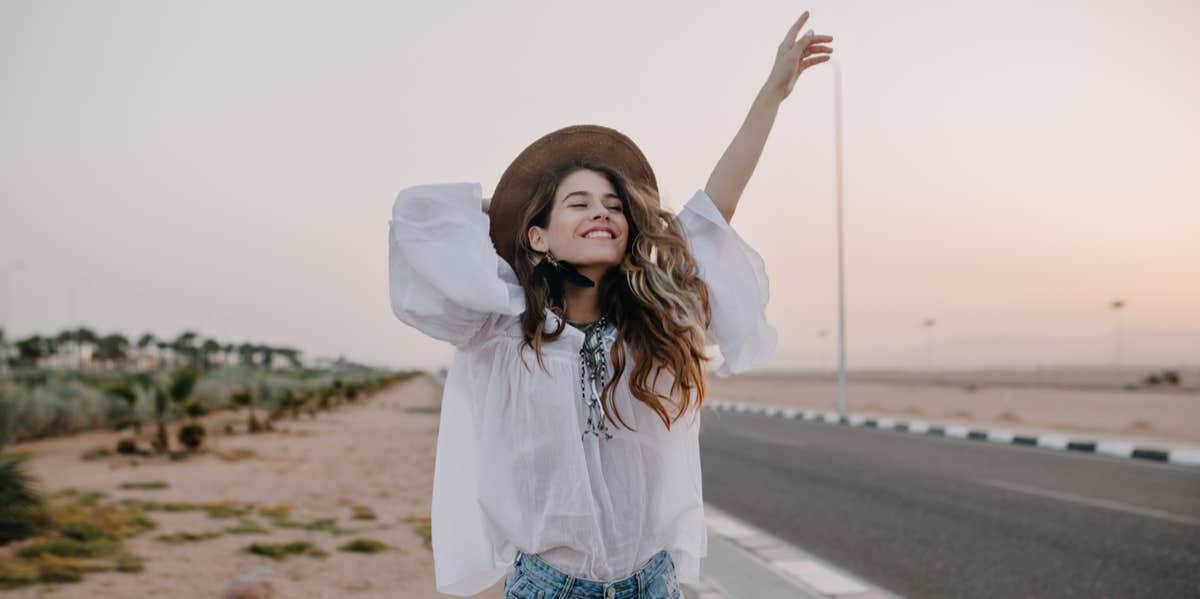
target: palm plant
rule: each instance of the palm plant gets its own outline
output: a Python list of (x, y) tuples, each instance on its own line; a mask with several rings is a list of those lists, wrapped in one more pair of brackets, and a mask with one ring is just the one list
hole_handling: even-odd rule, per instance
[(199, 377), (199, 372), (192, 368), (183, 368), (175, 370), (172, 374), (168, 391), (170, 399), (176, 404), (181, 406), (190, 399), (198, 381)]
[(56, 355), (60, 346), (58, 341), (54, 338), (43, 337), (39, 335), (35, 335), (16, 341), (18, 354), (16, 359), (19, 364), (26, 367), (37, 367), (43, 360)]
[(178, 336), (171, 344), (172, 350), (178, 354), (188, 357), (192, 366), (197, 365), (197, 360), (198, 350), (193, 344), (198, 335), (194, 332), (190, 331), (185, 331)]
[(24, 463), (29, 454), (3, 453), (11, 440), (11, 430), (6, 427), (0, 427), (0, 545), (33, 536), (49, 523), (46, 504), (36, 479), (25, 470)]
[(158, 368), (173, 368), (175, 365), (175, 355), (170, 342), (159, 340), (154, 343), (160, 357)]
[(155, 417), (157, 429), (154, 444), (156, 451), (163, 452), (169, 451), (169, 439), (166, 423), (175, 406), (181, 405), (191, 396), (198, 378), (197, 372), (193, 369), (185, 367), (174, 370), (167, 386), (157, 384), (153, 385)]
[[(273, 394), (269, 385), (265, 380), (258, 381), (258, 391), (256, 400), (258, 404), (270, 413), (272, 400), (274, 399)], [(273, 430), (273, 426), (269, 417), (262, 423), (261, 430)]]
[(96, 344), (96, 350), (92, 357), (94, 360), (108, 363), (110, 365), (119, 365), (124, 363), (127, 359), (130, 345), (128, 340), (123, 335), (117, 334), (111, 334), (99, 339)]
[(77, 359), (77, 368), (82, 370), (84, 366), (83, 350), (84, 344), (90, 344), (94, 346), (97, 342), (98, 338), (92, 330), (86, 327), (80, 327), (75, 329), (69, 329), (61, 331), (55, 338), (56, 343), (60, 345), (65, 345), (69, 344), (74, 348)]
[(8, 351), (9, 346), (6, 338), (4, 329), (0, 326), (0, 373), (5, 372), (8, 366)]
[[(148, 347), (152, 345), (155, 345), (156, 339), (152, 333), (146, 332), (138, 339), (136, 346), (143, 360)], [(160, 362), (159, 367), (162, 366)]]
[(248, 343), (242, 343), (237, 346), (237, 351), (239, 355), (239, 361), (241, 365), (250, 367), (254, 366), (254, 355), (256, 352), (256, 346)]
[(256, 414), (256, 399), (252, 391), (246, 389), (242, 389), (232, 394), (230, 399), (233, 404), (239, 407), (247, 407), (249, 412), (248, 431), (252, 433), (259, 432), (262, 428), (261, 424), (258, 420)]
[(139, 397), (138, 392), (129, 381), (123, 380), (112, 384), (106, 387), (105, 392), (117, 397), (125, 402), (130, 415), (122, 421), (117, 423), (118, 427), (133, 426), (135, 435), (140, 435), (141, 431), (141, 419), (137, 414), (136, 407)]
[(201, 360), (203, 369), (208, 370), (210, 367), (210, 356), (217, 353), (222, 349), (222, 345), (217, 340), (212, 338), (207, 338), (201, 346)]

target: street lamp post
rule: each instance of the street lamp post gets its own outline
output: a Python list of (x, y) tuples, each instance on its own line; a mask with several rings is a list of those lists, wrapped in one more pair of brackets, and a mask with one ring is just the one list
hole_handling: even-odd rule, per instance
[(1122, 299), (1119, 299), (1111, 301), (1110, 306), (1115, 312), (1115, 319), (1116, 325), (1114, 331), (1114, 367), (1120, 367), (1121, 363), (1121, 338), (1122, 334), (1121, 311), (1126, 302)]
[(834, 149), (835, 153), (836, 175), (838, 179), (838, 414), (845, 418), (846, 412), (846, 291), (845, 260), (842, 256), (841, 191), (841, 65), (837, 58), (829, 61), (833, 66)]
[(839, 319), (839, 361), (838, 376), (839, 416), (846, 417), (846, 384), (845, 367), (846, 355), (845, 332), (844, 287), (843, 230), (843, 158), (842, 135), (842, 99), (840, 62), (836, 59), (830, 59), (833, 69), (834, 85), (835, 134), (837, 222), (838, 305)]
[(931, 380), (933, 379), (933, 362), (932, 358), (933, 336), (933, 328), (935, 324), (935, 319), (927, 318), (922, 322), (922, 327), (926, 329), (926, 346), (927, 352), (926, 361), (927, 373)]

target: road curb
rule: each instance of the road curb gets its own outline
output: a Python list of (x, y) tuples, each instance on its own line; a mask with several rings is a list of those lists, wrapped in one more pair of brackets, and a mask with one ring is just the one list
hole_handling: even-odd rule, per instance
[(838, 412), (791, 408), (743, 402), (715, 401), (706, 403), (709, 410), (759, 414), (782, 418), (877, 429), (988, 442), (1009, 445), (1033, 446), (1057, 450), (1106, 455), (1113, 457), (1153, 461), (1189, 467), (1200, 468), (1200, 449), (1136, 446), (1126, 441), (1114, 440), (1102, 440), (1086, 437), (1071, 438), (1064, 434), (1024, 433), (1008, 429), (991, 429), (917, 420), (906, 420), (886, 417), (876, 418), (853, 414), (839, 416)]
[[(725, 597), (741, 599), (786, 597), (790, 599), (897, 599), (897, 596), (844, 569), (823, 560), (781, 539), (706, 503), (705, 518), (709, 536), (710, 558), (723, 560), (722, 569), (713, 564), (708, 565), (708, 573), (712, 584), (726, 583), (720, 590)], [(780, 581), (774, 586), (766, 584), (766, 577)], [(737, 592), (729, 592), (730, 588), (737, 588)]]

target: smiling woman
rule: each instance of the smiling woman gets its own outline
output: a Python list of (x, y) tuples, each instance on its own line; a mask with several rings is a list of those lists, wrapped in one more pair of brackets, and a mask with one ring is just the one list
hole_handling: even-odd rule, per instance
[[(484, 215), (480, 213), (480, 184), (424, 185), (402, 189), (394, 204), (390, 232), (391, 306), (397, 318), (457, 348), (444, 387), (434, 480), (432, 538), (438, 591), (462, 596), (480, 593), (506, 573), (505, 598), (645, 597), (679, 599), (679, 583), (696, 582), (707, 545), (698, 438), (709, 345), (718, 345), (724, 361), (715, 374), (723, 378), (764, 364), (774, 356), (778, 335), (764, 317), (770, 288), (762, 258), (729, 224), (780, 102), (819, 48), (808, 46), (824, 37), (810, 34), (781, 46), (778, 63), (737, 136), (712, 173), (706, 190), (698, 190), (678, 214), (662, 209), (657, 181), (647, 159), (630, 138), (612, 128), (579, 124), (548, 133), (525, 148), (502, 174)], [(788, 33), (793, 39), (806, 14)], [(525, 359), (531, 349), (537, 366)]]
[[(620, 176), (586, 168), (581, 165), (561, 179), (556, 188), (549, 213), (545, 216), (539, 215), (528, 229), (529, 245), (534, 251), (546, 254), (555, 248), (552, 255), (559, 260), (575, 265), (579, 272), (593, 281), (599, 281), (614, 266), (619, 265), (625, 256), (628, 225), (624, 210), (624, 203), (610, 179)], [(599, 318), (595, 286), (569, 289), (565, 305), (567, 320), (591, 322)]]

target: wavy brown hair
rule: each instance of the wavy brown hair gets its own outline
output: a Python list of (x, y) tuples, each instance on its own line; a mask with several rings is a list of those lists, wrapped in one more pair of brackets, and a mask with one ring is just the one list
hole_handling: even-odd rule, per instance
[[(696, 390), (696, 410), (701, 406), (705, 393), (703, 364), (712, 358), (704, 353), (704, 331), (712, 321), (707, 287), (698, 274), (698, 270), (676, 216), (661, 207), (656, 189), (635, 183), (614, 167), (587, 161), (574, 161), (543, 175), (531, 200), (521, 214), (514, 260), (516, 274), (525, 291), (527, 308), (520, 320), (525, 339), (519, 348), (523, 364), (525, 347), (531, 347), (545, 372), (541, 344), (557, 339), (567, 326), (563, 297), (552, 297), (547, 287), (531, 283), (532, 270), (545, 254), (532, 249), (527, 232), (532, 225), (547, 228), (557, 188), (566, 177), (580, 169), (592, 170), (606, 177), (622, 201), (622, 208), (629, 224), (625, 254), (620, 264), (609, 269), (598, 284), (600, 312), (616, 326), (618, 333), (610, 353), (614, 373), (601, 392), (601, 400), (609, 406), (605, 413), (613, 415), (628, 429), (632, 429), (615, 409), (615, 389), (626, 367), (624, 342), (628, 342), (634, 365), (629, 381), (632, 395), (657, 413), (668, 429), (689, 409), (691, 393), (679, 393)], [(663, 367), (674, 377), (669, 398), (656, 391), (656, 383)], [(558, 327), (551, 334), (544, 331), (546, 308), (559, 317)], [(673, 420), (663, 405), (679, 394), (681, 402)], [(654, 382), (648, 382), (653, 370)]]

